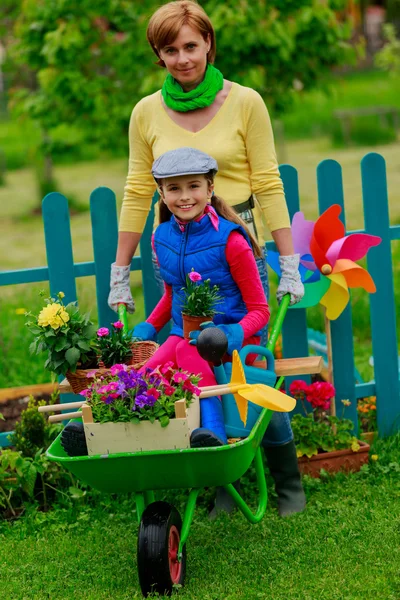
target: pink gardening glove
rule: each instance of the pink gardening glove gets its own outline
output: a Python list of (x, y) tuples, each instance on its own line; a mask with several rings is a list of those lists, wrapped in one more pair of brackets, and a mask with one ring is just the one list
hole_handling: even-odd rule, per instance
[(114, 262), (111, 266), (110, 291), (108, 299), (108, 304), (113, 311), (118, 312), (118, 304), (122, 303), (126, 305), (128, 312), (133, 313), (135, 310), (135, 305), (130, 288), (130, 281), (129, 277), (130, 273), (130, 266), (117, 266)]

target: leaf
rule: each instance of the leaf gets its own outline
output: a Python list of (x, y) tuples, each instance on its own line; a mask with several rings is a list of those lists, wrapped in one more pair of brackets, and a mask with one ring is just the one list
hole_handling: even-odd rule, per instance
[(69, 488), (69, 492), (72, 498), (75, 499), (79, 499), (83, 498), (86, 494), (86, 492), (80, 489), (73, 486), (70, 486)]
[(161, 427), (166, 427), (169, 423), (170, 420), (168, 416), (166, 415), (165, 415), (160, 418), (160, 423)]
[(80, 349), (86, 351), (90, 351), (90, 347), (85, 341), (81, 340), (79, 340), (77, 345), (78, 345)]
[(72, 348), (68, 349), (65, 354), (65, 357), (70, 366), (76, 365), (80, 357), (80, 351), (76, 348)]
[(67, 348), (69, 348), (70, 344), (68, 340), (64, 337), (60, 337), (57, 341), (54, 347), (54, 350), (58, 352), (63, 350)]

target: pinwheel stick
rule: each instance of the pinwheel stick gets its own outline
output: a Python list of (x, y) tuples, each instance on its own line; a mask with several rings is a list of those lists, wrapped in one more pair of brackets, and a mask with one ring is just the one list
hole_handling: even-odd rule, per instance
[[(333, 366), (332, 349), (331, 326), (331, 322), (326, 313), (326, 309), (324, 307), (324, 315), (326, 336), (327, 350), (327, 379), (333, 386)], [(332, 416), (336, 416), (336, 407), (335, 398), (332, 398), (330, 405), (330, 413)]]

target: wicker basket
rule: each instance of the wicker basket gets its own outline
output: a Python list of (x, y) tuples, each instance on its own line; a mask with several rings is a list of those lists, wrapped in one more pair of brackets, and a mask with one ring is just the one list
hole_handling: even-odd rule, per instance
[[(100, 369), (78, 369), (73, 373), (69, 371), (66, 373), (66, 377), (74, 393), (77, 394), (89, 387), (93, 380), (93, 377), (87, 377), (88, 373), (95, 371), (96, 375), (102, 375), (106, 376), (110, 373), (110, 369), (105, 367), (104, 363), (102, 361), (98, 361)], [(132, 356), (127, 370), (136, 370), (143, 366), (155, 352), (158, 349), (159, 345), (152, 341), (142, 341), (140, 342), (135, 342), (131, 344), (132, 352)]]

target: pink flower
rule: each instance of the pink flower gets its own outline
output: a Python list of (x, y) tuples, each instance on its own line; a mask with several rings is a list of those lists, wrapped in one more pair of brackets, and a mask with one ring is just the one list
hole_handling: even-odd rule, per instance
[(157, 401), (158, 397), (159, 399), (160, 393), (157, 389), (153, 387), (154, 388), (150, 388), (147, 390), (147, 394), (152, 396), (156, 398)]
[(123, 364), (114, 364), (110, 369), (112, 377), (113, 376), (117, 375), (119, 372), (123, 371), (127, 371), (127, 365)]
[(289, 390), (290, 394), (296, 398), (301, 399), (302, 399), (306, 396), (309, 386), (302, 380), (294, 380), (291, 384), (289, 388)]
[(161, 367), (160, 372), (165, 375), (166, 374), (167, 374), (173, 369), (174, 365), (175, 364), (171, 361), (168, 361)]
[(324, 410), (328, 410), (331, 404), (331, 400), (335, 394), (335, 389), (331, 383), (327, 382), (317, 382), (310, 385), (306, 391), (306, 399), (309, 401), (313, 408), (320, 408)]
[(195, 393), (196, 388), (188, 378), (187, 380), (185, 380), (182, 387), (183, 387), (183, 390), (186, 390), (192, 393)]
[(89, 389), (85, 389), (80, 392), (79, 391), (79, 395), (81, 395), (85, 397), (86, 398), (90, 397), (91, 393), (91, 391)]
[(176, 383), (180, 383), (185, 381), (188, 379), (188, 375), (182, 372), (176, 372), (172, 377), (173, 381)]
[(117, 329), (123, 329), (124, 326), (122, 322), (118, 320), (117, 322), (112, 323), (113, 327), (115, 327)]
[(196, 386), (194, 388), (194, 394), (197, 396), (199, 396), (201, 392), (201, 389)]
[(103, 337), (109, 335), (109, 330), (108, 328), (102, 327), (97, 330), (97, 336), (99, 337)]
[(95, 377), (97, 371), (95, 370), (90, 370), (90, 372), (89, 370), (87, 374), (86, 372), (86, 376), (87, 378), (91, 378)]
[(188, 275), (190, 280), (193, 282), (197, 282), (202, 280), (202, 279), (201, 275), (197, 272), (195, 271), (191, 271)]
[(175, 393), (176, 389), (172, 386), (168, 385), (164, 387), (164, 394), (167, 396), (171, 396)]

